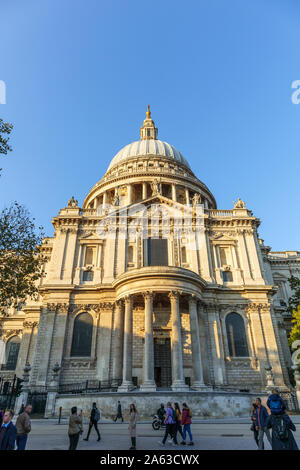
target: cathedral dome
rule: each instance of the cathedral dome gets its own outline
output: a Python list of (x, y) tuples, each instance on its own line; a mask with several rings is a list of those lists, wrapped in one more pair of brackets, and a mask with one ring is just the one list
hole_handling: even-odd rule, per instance
[(109, 166), (108, 170), (117, 165), (129, 159), (139, 156), (145, 156), (149, 155), (153, 156), (160, 156), (169, 158), (173, 159), (189, 168), (190, 167), (187, 161), (179, 151), (173, 146), (166, 142), (160, 140), (154, 139), (148, 140), (144, 140), (136, 141), (129, 144), (120, 150), (115, 156), (112, 160)]
[(166, 142), (157, 139), (157, 129), (155, 126), (154, 122), (151, 118), (151, 115), (148, 104), (148, 108), (146, 114), (146, 118), (143, 123), (143, 125), (140, 129), (140, 134), (141, 140), (130, 143), (119, 151), (112, 160), (108, 168), (108, 171), (115, 166), (127, 160), (140, 156), (160, 156), (175, 160), (190, 169), (190, 167), (187, 161), (179, 151), (173, 146)]

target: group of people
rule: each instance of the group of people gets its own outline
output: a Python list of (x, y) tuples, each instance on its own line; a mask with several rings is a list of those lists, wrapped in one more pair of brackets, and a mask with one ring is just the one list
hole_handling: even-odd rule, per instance
[[(272, 392), (267, 401), (267, 406), (271, 412), (269, 414), (266, 407), (262, 405), (261, 397), (256, 399), (252, 406), (251, 417), (252, 423), (251, 430), (253, 431), (255, 440), (259, 450), (264, 450), (264, 436), (265, 434), (273, 450), (298, 450), (297, 444), (294, 438), (292, 431), (296, 431), (296, 428), (289, 416), (286, 413), (286, 406), (277, 389), (273, 389)], [(272, 437), (270, 431), (270, 430), (272, 430)]]
[(32, 406), (28, 404), (25, 408), (22, 404), (15, 426), (12, 421), (14, 416), (14, 412), (10, 409), (5, 410), (3, 409), (0, 410), (0, 450), (14, 450), (16, 446), (17, 450), (25, 450), (28, 436), (31, 430), (31, 424), (30, 415), (32, 410)]
[(188, 433), (189, 439), (188, 445), (194, 446), (193, 438), (191, 430), (192, 419), (192, 414), (190, 409), (185, 402), (182, 405), (182, 412), (179, 405), (176, 401), (173, 407), (170, 401), (169, 403), (168, 401), (166, 411), (163, 403), (157, 412), (158, 416), (165, 425), (165, 434), (162, 441), (158, 441), (160, 445), (164, 446), (169, 435), (169, 443), (174, 445), (178, 445), (177, 437), (178, 432), (183, 440), (179, 443), (182, 445), (186, 445), (186, 438)]
[[(80, 435), (83, 433), (83, 426), (82, 409), (78, 414), (78, 410), (75, 405), (71, 410), (71, 414), (69, 420), (69, 425), (68, 432), (70, 444), (69, 445), (69, 450), (76, 450), (79, 440)], [(130, 450), (136, 450), (136, 426), (138, 414), (135, 405), (131, 403), (129, 411), (129, 425), (128, 427), (130, 435), (131, 441), (131, 445)], [(87, 435), (84, 441), (88, 441), (93, 426), (98, 436), (97, 441), (101, 441), (101, 436), (98, 427), (98, 423), (100, 420), (100, 412), (97, 406), (96, 402), (93, 402), (92, 408), (89, 421), (89, 425)], [(115, 423), (119, 417), (124, 423), (121, 405), (120, 401), (118, 401), (117, 412), (116, 416), (114, 419)]]

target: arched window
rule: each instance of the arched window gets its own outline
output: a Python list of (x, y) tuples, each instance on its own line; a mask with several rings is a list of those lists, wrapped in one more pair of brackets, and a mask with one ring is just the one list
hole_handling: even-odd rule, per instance
[(245, 325), (243, 319), (240, 314), (234, 313), (230, 313), (226, 318), (226, 325), (227, 337), (229, 349), (229, 353), (231, 357), (248, 357), (249, 355), (248, 347), (246, 338)]
[(17, 363), (20, 346), (20, 338), (17, 336), (12, 336), (8, 341), (6, 345), (6, 360), (5, 369), (8, 370), (15, 370)]
[(92, 317), (89, 313), (85, 312), (86, 313), (79, 314), (75, 319), (74, 323), (72, 343), (71, 350), (71, 356), (85, 356), (83, 357), (91, 356), (92, 335), (93, 329), (93, 321)]

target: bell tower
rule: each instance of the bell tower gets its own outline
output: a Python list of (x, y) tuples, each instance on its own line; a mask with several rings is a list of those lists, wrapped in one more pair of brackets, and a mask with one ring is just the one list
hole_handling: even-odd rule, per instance
[(157, 137), (158, 130), (155, 126), (154, 122), (151, 118), (150, 106), (148, 105), (147, 107), (146, 118), (143, 123), (143, 125), (140, 129), (140, 136), (141, 140), (150, 140), (155, 139), (156, 141)]

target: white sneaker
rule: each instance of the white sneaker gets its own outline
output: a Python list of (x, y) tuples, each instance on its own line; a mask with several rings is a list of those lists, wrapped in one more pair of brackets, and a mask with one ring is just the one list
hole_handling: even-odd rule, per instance
[(165, 445), (163, 442), (159, 441), (158, 440), (158, 444), (162, 446), (166, 446)]
[(172, 439), (168, 439), (168, 443), (172, 443), (173, 442)]

